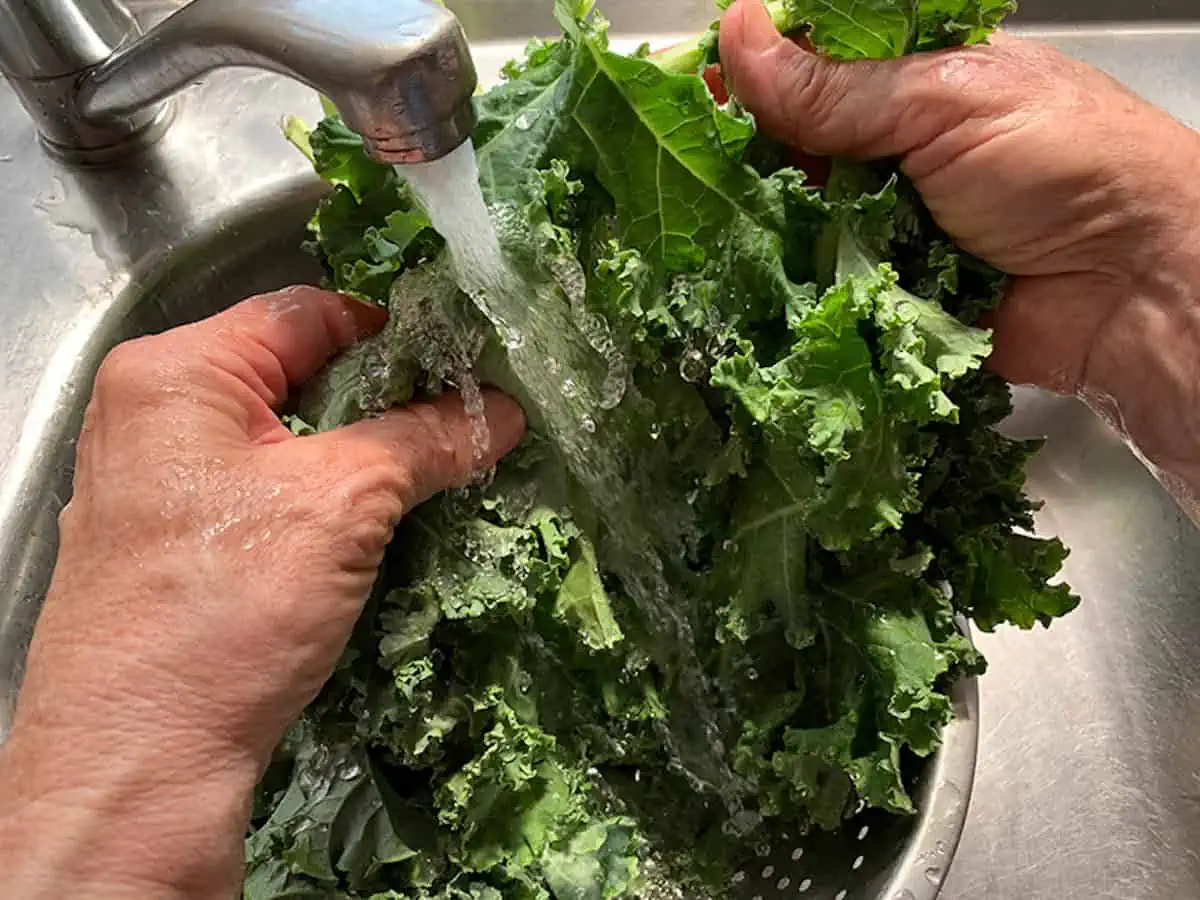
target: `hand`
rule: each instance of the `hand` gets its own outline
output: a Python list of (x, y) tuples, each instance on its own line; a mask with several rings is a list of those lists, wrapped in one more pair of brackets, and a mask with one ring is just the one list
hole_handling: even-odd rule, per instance
[(1200, 421), (1194, 412), (1200, 380), (1200, 323), (1191, 285), (1200, 284), (1200, 186), (1193, 174), (1200, 159), (1200, 136), (1104, 75), (1041, 44), (997, 34), (991, 45), (918, 55), (895, 61), (838, 64), (778, 35), (759, 0), (738, 0), (722, 22), (722, 64), (736, 94), (767, 132), (812, 154), (864, 158), (897, 157), (939, 223), (963, 248), (1015, 277), (997, 317), (993, 368), (1010, 380), (1086, 397), (1121, 424), (1154, 462), (1179, 471), (1200, 464)]
[(241, 879), (241, 845), (253, 787), (286, 728), (330, 676), (359, 615), (397, 521), (416, 504), (494, 461), (520, 441), (524, 422), (515, 403), (496, 393), (487, 395), (490, 452), (476, 460), (462, 400), (453, 394), (320, 436), (294, 438), (274, 414), (292, 387), (312, 376), (333, 354), (382, 324), (382, 312), (327, 292), (301, 287), (251, 299), (210, 320), (117, 347), (101, 368), (79, 443), (74, 497), (62, 515), (59, 562), (32, 644), (13, 731), (0, 759), (0, 855), (0, 896), (236, 896)]

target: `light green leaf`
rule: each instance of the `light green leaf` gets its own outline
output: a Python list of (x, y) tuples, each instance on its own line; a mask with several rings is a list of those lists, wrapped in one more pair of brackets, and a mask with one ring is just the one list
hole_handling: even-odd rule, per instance
[(898, 57), (910, 51), (916, 39), (919, 0), (784, 0), (791, 24), (811, 26), (813, 44), (837, 59), (884, 59)]
[(594, 551), (590, 542), (580, 540), (580, 557), (571, 567), (563, 580), (555, 602), (554, 613), (560, 620), (578, 630), (586, 646), (594, 650), (609, 650), (623, 639), (623, 634), (613, 615), (609, 600), (602, 584)]
[(570, 115), (595, 162), (597, 175), (616, 203), (620, 237), (624, 246), (638, 250), (647, 261), (669, 272), (697, 271), (727, 233), (731, 222), (745, 218), (747, 227), (773, 225), (759, 178), (741, 160), (754, 129), (750, 120), (717, 108), (701, 79), (665, 71), (653, 61), (623, 56), (609, 51), (604, 30), (590, 25), (582, 32)]

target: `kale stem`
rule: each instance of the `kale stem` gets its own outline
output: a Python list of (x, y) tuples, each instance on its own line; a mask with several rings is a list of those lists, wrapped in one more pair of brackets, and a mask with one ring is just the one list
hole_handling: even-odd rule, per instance
[[(708, 57), (709, 48), (716, 39), (716, 27), (690, 41), (679, 44), (653, 56), (654, 61), (668, 71), (679, 73), (696, 73), (700, 71)], [(789, 30), (793, 27), (792, 19), (787, 10), (784, 0), (768, 0), (765, 4), (773, 22), (781, 32)]]

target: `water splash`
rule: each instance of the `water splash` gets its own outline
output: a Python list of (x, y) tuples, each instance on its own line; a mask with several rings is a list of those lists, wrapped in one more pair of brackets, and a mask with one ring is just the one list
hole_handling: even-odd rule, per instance
[(480, 469), (490, 452), (491, 441), (489, 428), (487, 423), (485, 401), (478, 381), (470, 371), (465, 369), (457, 374), (455, 384), (462, 397), (465, 411), (469, 421), (474, 465), (475, 470)]
[(599, 407), (604, 410), (612, 409), (619, 405), (625, 395), (631, 373), (631, 365), (628, 358), (618, 345), (608, 324), (602, 316), (588, 309), (586, 301), (586, 276), (582, 266), (574, 256), (554, 256), (549, 262), (550, 271), (568, 299), (573, 320), (593, 350), (606, 362), (606, 372), (599, 394)]
[[(379, 396), (384, 403), (391, 401), (387, 387), (396, 378), (403, 378), (405, 374), (394, 370), (415, 360), (437, 388), (444, 384), (459, 390), (469, 422), (474, 470), (481, 473), (490, 454), (491, 436), (486, 417), (486, 405), (481, 386), (472, 372), (487, 339), (484, 331), (463, 318), (455, 318), (448, 314), (454, 297), (449, 295), (450, 283), (434, 266), (431, 271), (414, 270), (401, 277), (393, 286), (389, 307), (391, 311), (388, 339), (382, 343), (383, 351), (365, 362), (362, 369), (364, 377), (369, 383), (364, 396)], [(489, 472), (476, 481), (487, 482), (490, 478)]]

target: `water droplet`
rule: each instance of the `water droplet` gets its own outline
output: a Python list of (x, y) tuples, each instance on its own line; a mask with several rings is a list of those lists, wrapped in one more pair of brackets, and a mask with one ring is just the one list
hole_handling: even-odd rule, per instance
[(505, 347), (510, 351), (520, 350), (524, 343), (524, 337), (520, 331), (513, 329), (505, 335)]
[(702, 353), (698, 350), (693, 349), (686, 352), (681, 360), (679, 369), (681, 378), (690, 383), (698, 382), (707, 374), (707, 370)]
[(758, 679), (760, 675), (757, 669), (752, 667), (747, 670), (746, 674), (748, 679), (753, 681)]
[(564, 397), (572, 398), (578, 395), (578, 388), (573, 378), (567, 376), (562, 385), (562, 392)]
[(743, 883), (746, 878), (746, 873), (743, 871), (738, 871), (732, 876), (731, 881), (732, 885), (737, 885)]
[(296, 836), (302, 835), (312, 830), (316, 827), (316, 821), (308, 816), (303, 816), (293, 830)]
[(924, 873), (926, 878), (932, 885), (937, 886), (941, 884), (943, 877), (943, 870), (939, 867), (928, 867)]
[(652, 440), (658, 440), (662, 434), (662, 429), (660, 423), (654, 422), (650, 428), (650, 436)]
[(581, 428), (586, 432), (590, 434), (595, 433), (597, 426), (595, 420), (590, 416), (585, 416), (581, 421)]
[(515, 128), (520, 131), (528, 131), (536, 121), (539, 114), (535, 111), (527, 111), (521, 113), (514, 122)]

